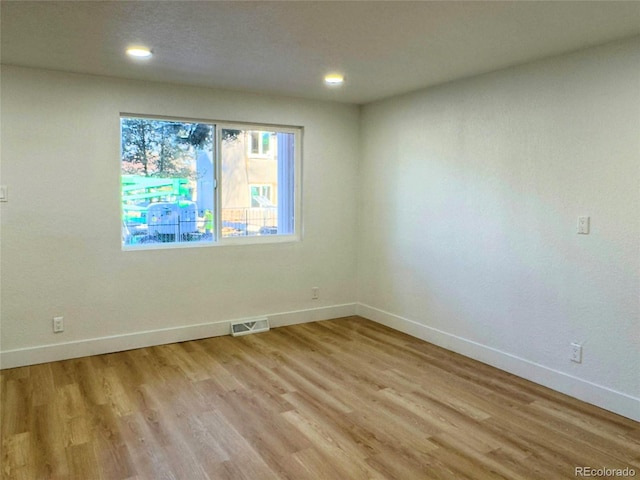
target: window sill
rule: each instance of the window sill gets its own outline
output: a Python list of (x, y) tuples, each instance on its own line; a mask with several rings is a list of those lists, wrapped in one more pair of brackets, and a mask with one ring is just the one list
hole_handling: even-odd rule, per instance
[(246, 237), (229, 237), (220, 239), (216, 241), (194, 242), (158, 243), (153, 243), (133, 245), (122, 245), (122, 251), (126, 252), (131, 251), (158, 250), (179, 249), (215, 247), (236, 246), (261, 245), (289, 243), (296, 243), (301, 241), (300, 235), (284, 235), (262, 236), (257, 235)]

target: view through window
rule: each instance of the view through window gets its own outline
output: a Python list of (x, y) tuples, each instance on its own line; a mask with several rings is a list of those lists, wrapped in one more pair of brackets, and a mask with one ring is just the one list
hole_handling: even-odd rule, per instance
[(225, 125), (134, 117), (121, 117), (121, 168), (122, 240), (125, 248), (143, 248), (148, 245), (160, 246), (168, 244), (204, 244), (245, 237), (265, 237), (294, 236), (296, 232), (296, 197), (298, 189), (296, 171), (299, 158), (296, 144), (300, 139), (296, 129), (237, 128)]

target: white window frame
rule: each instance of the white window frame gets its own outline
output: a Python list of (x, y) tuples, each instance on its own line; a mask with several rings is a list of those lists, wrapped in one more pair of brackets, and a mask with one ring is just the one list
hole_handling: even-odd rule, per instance
[[(194, 242), (156, 243), (127, 245), (121, 243), (121, 250), (128, 251), (213, 247), (228, 246), (251, 245), (297, 242), (302, 240), (302, 153), (303, 127), (231, 122), (206, 119), (198, 119), (179, 117), (171, 117), (121, 112), (118, 118), (118, 137), (121, 142), (120, 122), (121, 118), (140, 118), (167, 121), (180, 121), (207, 124), (214, 128), (215, 134), (213, 149), (214, 161), (213, 183), (214, 193), (214, 237), (212, 241)], [(246, 131), (258, 131), (282, 133), (289, 133), (294, 135), (294, 173), (293, 186), (294, 230), (291, 234), (255, 235), (231, 237), (222, 237), (222, 199), (221, 188), (222, 180), (221, 176), (222, 168), (222, 130), (228, 129)], [(119, 225), (122, 230), (124, 209), (122, 205), (121, 188), (119, 194), (120, 212)], [(122, 159), (120, 154), (119, 162), (120, 176), (122, 176)], [(273, 158), (272, 154), (260, 158)]]
[(294, 232), (290, 234), (278, 235), (260, 235), (229, 237), (222, 237), (222, 222), (221, 213), (222, 198), (221, 179), (218, 179), (217, 172), (222, 172), (222, 140), (216, 143), (217, 150), (215, 156), (215, 169), (217, 182), (215, 196), (215, 206), (216, 212), (214, 216), (216, 233), (216, 243), (220, 245), (232, 245), (278, 243), (292, 242), (301, 240), (302, 225), (301, 214), (302, 184), (302, 137), (303, 131), (302, 127), (281, 126), (277, 125), (216, 122), (216, 139), (222, 139), (222, 130), (230, 129), (239, 130), (275, 131), (281, 133), (289, 133), (294, 135)]

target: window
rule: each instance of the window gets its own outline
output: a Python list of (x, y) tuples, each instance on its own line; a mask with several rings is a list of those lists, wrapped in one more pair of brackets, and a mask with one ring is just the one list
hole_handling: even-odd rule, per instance
[(272, 157), (272, 138), (275, 138), (275, 133), (266, 131), (247, 131), (248, 140), (247, 144), (249, 157), (258, 158), (268, 158)]
[[(300, 170), (296, 165), (298, 156), (296, 146), (299, 132), (294, 130), (258, 130), (220, 126), (220, 160), (221, 167), (220, 192), (221, 238), (272, 235), (295, 235), (296, 194), (296, 172)], [(260, 146), (259, 152), (269, 151), (269, 155), (256, 155), (252, 153), (256, 144)]]
[(122, 240), (125, 249), (158, 248), (179, 244), (183, 246), (291, 240), (298, 238), (299, 225), (300, 129), (256, 127), (123, 116), (121, 120), (121, 172)]
[(271, 185), (263, 185), (251, 184), (250, 186), (251, 208), (271, 207), (275, 206), (271, 200)]

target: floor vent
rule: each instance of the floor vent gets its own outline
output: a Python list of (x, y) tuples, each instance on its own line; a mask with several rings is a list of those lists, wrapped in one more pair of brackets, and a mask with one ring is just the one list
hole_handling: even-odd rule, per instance
[(270, 329), (269, 324), (267, 318), (261, 318), (248, 321), (243, 321), (231, 323), (231, 336), (238, 336), (268, 331)]

